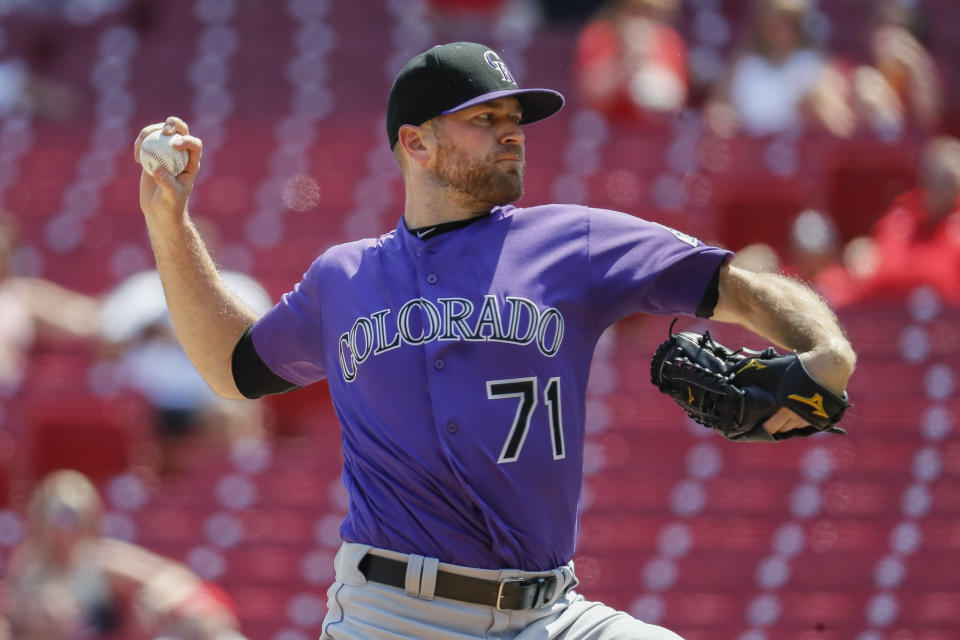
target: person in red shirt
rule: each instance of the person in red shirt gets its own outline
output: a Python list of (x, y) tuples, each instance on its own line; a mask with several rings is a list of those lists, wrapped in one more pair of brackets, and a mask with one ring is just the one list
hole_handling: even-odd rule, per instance
[(869, 237), (854, 239), (846, 248), (845, 273), (824, 272), (819, 279), (825, 294), (836, 304), (844, 304), (871, 297), (900, 296), (921, 285), (930, 286), (950, 304), (960, 304), (960, 140), (948, 137), (937, 137), (924, 146), (918, 169), (919, 186), (897, 198), (888, 211), (874, 226)]
[(670, 24), (678, 8), (677, 0), (611, 0), (587, 25), (579, 36), (575, 68), (576, 80), (584, 103), (616, 121), (629, 121), (656, 124), (685, 106), (688, 92), (686, 43)]

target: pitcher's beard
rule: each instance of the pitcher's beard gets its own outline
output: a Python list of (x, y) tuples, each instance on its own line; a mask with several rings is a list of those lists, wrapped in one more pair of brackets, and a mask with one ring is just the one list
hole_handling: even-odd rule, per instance
[(441, 186), (449, 187), (459, 193), (467, 199), (475, 202), (479, 208), (487, 210), (493, 207), (509, 204), (519, 199), (523, 193), (523, 164), (512, 165), (517, 170), (505, 171), (492, 160), (485, 162), (478, 161), (472, 162), (457, 152), (450, 143), (440, 142), (438, 146), (438, 160), (435, 175)]

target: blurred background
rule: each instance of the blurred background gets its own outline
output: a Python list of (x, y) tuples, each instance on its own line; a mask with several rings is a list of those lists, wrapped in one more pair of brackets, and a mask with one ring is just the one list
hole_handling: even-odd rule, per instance
[[(49, 527), (98, 544), (124, 543), (169, 561), (228, 610), (225, 626), (256, 640), (299, 640), (318, 637), (346, 500), (339, 479), (339, 432), (324, 384), (261, 402), (220, 402), (198, 378), (172, 336), (137, 200), (140, 169), (132, 160), (132, 143), (142, 126), (179, 114), (204, 141), (204, 160), (190, 208), (231, 286), (255, 308), (266, 309), (298, 280), (316, 255), (332, 244), (390, 231), (403, 211), (402, 183), (383, 130), (386, 96), (394, 76), (410, 57), (437, 42), (479, 40), (500, 51), (520, 85), (557, 88), (569, 99), (560, 115), (527, 128), (526, 204), (569, 202), (627, 211), (731, 248), (746, 269), (783, 271), (809, 281), (835, 307), (859, 354), (844, 437), (822, 436), (775, 446), (733, 444), (690, 422), (648, 383), (649, 356), (668, 331), (666, 318), (633, 317), (607, 331), (597, 351), (588, 396), (587, 470), (577, 566), (583, 593), (696, 640), (957, 640), (960, 636), (960, 439), (955, 428), (960, 331), (960, 6), (955, 0), (328, 0), (0, 0), (0, 571), (0, 607), (24, 629), (24, 600), (81, 569), (42, 559)], [(150, 618), (121, 598), (110, 605), (119, 621), (92, 623), (74, 588), (57, 588), (52, 609), (33, 616), (61, 623), (29, 637), (69, 638), (72, 615), (91, 637), (134, 638), (150, 632), (130, 621)], [(727, 345), (764, 346), (736, 328), (689, 319), (683, 329), (710, 329)], [(59, 480), (46, 492), (37, 483), (59, 468), (82, 472)], [(178, 638), (232, 637), (184, 630)]]

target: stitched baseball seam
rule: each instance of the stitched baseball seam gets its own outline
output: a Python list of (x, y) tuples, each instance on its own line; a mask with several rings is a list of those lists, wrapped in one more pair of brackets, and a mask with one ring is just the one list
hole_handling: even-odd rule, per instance
[(152, 158), (157, 165), (162, 166), (171, 174), (176, 173), (175, 168), (176, 170), (177, 163), (175, 159), (172, 160), (173, 167), (168, 166), (165, 158), (161, 156), (155, 151), (151, 150), (147, 150), (147, 154)]

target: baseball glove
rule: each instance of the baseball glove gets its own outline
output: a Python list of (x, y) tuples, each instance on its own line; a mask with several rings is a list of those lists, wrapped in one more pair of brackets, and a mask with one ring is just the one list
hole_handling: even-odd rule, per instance
[[(674, 320), (670, 327), (669, 339), (659, 345), (652, 360), (651, 375), (653, 384), (670, 396), (697, 422), (717, 431), (730, 440), (741, 441), (772, 441), (824, 432), (846, 434), (837, 424), (850, 404), (845, 393), (843, 398), (822, 386), (811, 377), (796, 353), (781, 355), (772, 347), (760, 352), (744, 349), (732, 351), (714, 341), (708, 332), (701, 334), (690, 332), (673, 333)], [(808, 422), (809, 426), (771, 435), (763, 427), (763, 423), (781, 407), (787, 407)]]

